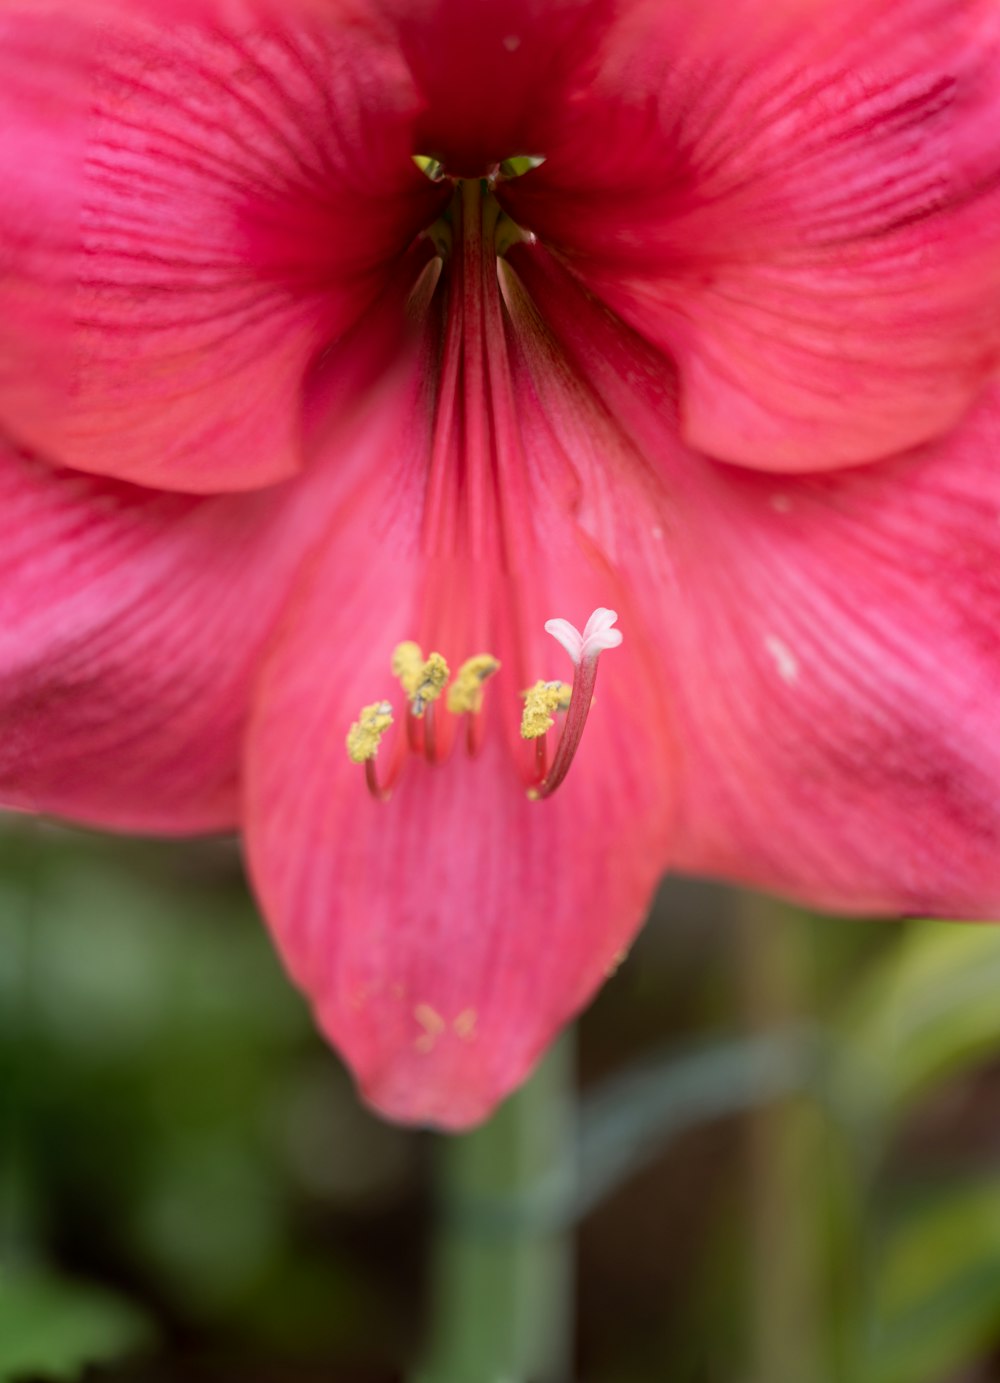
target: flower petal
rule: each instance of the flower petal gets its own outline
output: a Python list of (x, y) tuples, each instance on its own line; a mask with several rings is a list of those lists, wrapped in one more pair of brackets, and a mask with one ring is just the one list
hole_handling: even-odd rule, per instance
[(938, 435), (956, 422), (1000, 361), (1000, 14), (989, 0), (827, 0), (777, 7), (769, 0), (734, 4), (628, 6), (592, 78), (556, 106), (539, 93), (538, 127), (545, 164), (501, 190), (512, 216), (551, 243), (610, 306), (676, 360), (680, 374), (682, 428), (690, 444), (728, 460), (773, 470), (807, 471), (874, 459)]
[[(610, 687), (634, 672), (623, 650), (601, 684), (583, 746), (566, 782), (548, 802), (531, 802), (495, 723), (489, 727), (481, 755), (472, 760), (458, 744), (445, 766), (410, 761), (387, 803), (375, 801), (365, 792), (363, 771), (346, 760), (343, 735), (363, 702), (380, 698), (393, 639), (413, 631), (414, 614), (395, 603), (413, 578), (409, 570), (362, 574), (349, 589), (338, 566), (318, 575), (264, 680), (249, 761), (248, 841), (254, 878), (286, 963), (316, 1005), (318, 1021), (355, 1071), (365, 1098), (390, 1117), (456, 1129), (478, 1122), (525, 1075), (550, 1039), (590, 997), (639, 926), (664, 863), (668, 798), (661, 766), (647, 771), (648, 745), (614, 722), (626, 700)], [(509, 681), (488, 691), (491, 704), (511, 699)], [(391, 745), (382, 746), (379, 762), (391, 760)], [(504, 707), (516, 724), (517, 704)]]
[(417, 127), (420, 150), (439, 158), (451, 175), (480, 177), (502, 160), (540, 151), (539, 104), (542, 92), (546, 105), (555, 106), (584, 79), (614, 9), (610, 0), (475, 0), (380, 0), (397, 29), (399, 44), (423, 98), (424, 108)]
[(684, 808), (679, 867), (748, 881), (839, 910), (1000, 916), (1000, 476), (1000, 396), (995, 391), (951, 439), (882, 465), (836, 476), (771, 479), (708, 466), (682, 502), (672, 538), (676, 593), (664, 604), (675, 664)]
[(0, 560), (0, 797), (8, 805), (126, 829), (172, 833), (235, 825), (240, 734), (255, 664), (299, 558), (296, 544), (279, 532), (274, 510), (286, 507), (273, 494), (210, 500), (159, 494), (115, 482), (52, 469), (3, 445), (0, 449), (0, 497), (7, 525)]
[[(671, 807), (670, 754), (657, 652), (614, 568), (615, 509), (604, 510), (606, 527), (590, 530), (568, 460), (555, 445), (526, 377), (514, 403), (494, 368), (506, 331), (532, 329), (508, 321), (486, 342), (489, 404), (485, 406), (474, 343), (466, 342), (461, 393), (449, 401), (447, 359), (436, 396), (423, 366), (360, 434), (355, 465), (366, 476), (335, 535), (312, 564), (261, 678), (248, 747), (246, 822), (251, 873), (287, 965), (315, 1004), (319, 1022), (354, 1070), (367, 1100), (391, 1117), (456, 1129), (477, 1122), (524, 1076), (548, 1041), (593, 992), (638, 927), (666, 858)], [(568, 679), (572, 664), (544, 631), (545, 618), (562, 609), (581, 623), (605, 599), (620, 611), (625, 643), (606, 657), (583, 741), (564, 784), (549, 800), (532, 802), (526, 795), (535, 749), (520, 740), (521, 690), (541, 676)], [(390, 674), (390, 653), (404, 639), (441, 653), (454, 671), (467, 657), (490, 652), (501, 664), (485, 690), (480, 753), (467, 755), (462, 724), (436, 704), (435, 735), (450, 753), (440, 765), (406, 753), (405, 700)], [(398, 757), (407, 760), (387, 802), (366, 793), (363, 768), (348, 762), (343, 739), (363, 704), (392, 703), (397, 722), (377, 754), (376, 771), (391, 778)], [(624, 515), (633, 514), (630, 476), (617, 479)], [(496, 523), (505, 534), (503, 555), (492, 548)], [(454, 423), (451, 447), (441, 452), (441, 431)], [(467, 301), (465, 325), (483, 314)]]
[(7, 523), (0, 559), (0, 800), (11, 805), (126, 829), (178, 833), (235, 825), (238, 815), (239, 760), (244, 722), (262, 651), (297, 577), (359, 479), (350, 464), (357, 409), (380, 409), (408, 340), (401, 305), (413, 285), (401, 276), (312, 373), (306, 393), (306, 445), (327, 450), (333, 464), (311, 466), (291, 484), (249, 494), (203, 498), (158, 492), (48, 466), (0, 441), (0, 497)]
[(610, 472), (598, 509), (608, 513), (621, 500), (617, 472), (636, 470), (646, 456), (651, 480), (616, 563), (662, 652), (664, 693), (673, 704), (682, 797), (682, 838), (672, 863), (693, 871), (748, 882), (839, 910), (1000, 916), (1000, 742), (996, 732), (1000, 683), (1000, 506), (1000, 397), (995, 390), (952, 437), (893, 460), (835, 475), (774, 477), (719, 464), (670, 440), (671, 386), (649, 347), (587, 297), (540, 247), (520, 246), (512, 256), (519, 278), (557, 335), (564, 360), (581, 382), (570, 408), (560, 407), (552, 370), (540, 359), (528, 362), (542, 413), (597, 494), (601, 471)]
[(442, 196), (411, 165), (411, 121), (416, 98), (398, 56), (374, 29), (343, 7), (320, 23), (293, 9), (295, 23), (279, 23), (273, 10), (249, 0), (170, 9), (149, 20), (141, 5), (101, 26), (64, 7), (54, 46), (52, 10), (20, 0), (0, 18), (0, 117), (6, 132), (0, 163), (5, 192), (0, 215), (0, 415), (20, 441), (75, 467), (166, 488), (206, 491), (248, 488), (290, 474), (300, 467), (302, 379), (313, 357), (352, 323), (375, 296), (388, 261), (405, 248)]

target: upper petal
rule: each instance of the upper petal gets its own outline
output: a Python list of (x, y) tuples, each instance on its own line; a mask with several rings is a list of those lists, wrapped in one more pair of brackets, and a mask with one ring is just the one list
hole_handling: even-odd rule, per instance
[(168, 488), (204, 491), (247, 488), (292, 473), (301, 465), (302, 378), (312, 359), (358, 317), (381, 286), (386, 265), (431, 215), (439, 195), (410, 163), (415, 94), (398, 54), (373, 24), (345, 5), (317, 20), (308, 5), (284, 10), (256, 3), (116, 7), (111, 20), (20, 0), (0, 17), (0, 117), (7, 132), (0, 155), (5, 194), (0, 212), (0, 416), (18, 439), (76, 467)]
[(956, 422), (1000, 360), (1000, 16), (992, 0), (860, 0), (782, 5), (747, 0), (735, 5), (632, 5), (608, 34), (595, 72), (568, 99), (550, 107), (540, 91), (537, 150), (547, 162), (503, 190), (516, 218), (556, 246), (592, 289), (671, 357), (679, 367), (682, 429), (690, 444), (728, 460), (776, 470), (823, 469), (884, 456), (944, 431)]
[(614, 6), (609, 0), (475, 0), (380, 0), (381, 7), (397, 30), (398, 41), (425, 104), (417, 126), (421, 150), (439, 158), (452, 175), (483, 177), (494, 164), (514, 156), (540, 152), (546, 133), (539, 120), (540, 106), (556, 108), (580, 86), (610, 25)]

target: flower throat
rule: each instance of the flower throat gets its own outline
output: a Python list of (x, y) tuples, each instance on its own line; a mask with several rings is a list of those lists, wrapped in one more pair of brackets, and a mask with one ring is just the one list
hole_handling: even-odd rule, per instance
[[(436, 255), (412, 295), (411, 310), (422, 313), (440, 290), (444, 295), (440, 372), (422, 527), (422, 543), (428, 555), (459, 554), (472, 563), (486, 556), (506, 565), (525, 565), (526, 528), (522, 517), (531, 507), (530, 486), (517, 480), (524, 468), (509, 464), (521, 448), (512, 421), (516, 416), (506, 352), (499, 262), (513, 245), (535, 240), (503, 211), (493, 192), (498, 180), (522, 175), (542, 161), (528, 157), (504, 161), (482, 179), (453, 179), (453, 196), (441, 216), (424, 232)], [(470, 651), (454, 673), (440, 651), (424, 652), (417, 640), (407, 639), (397, 645), (387, 661), (405, 701), (403, 728), (391, 737), (388, 772), (380, 775), (375, 760), (397, 716), (393, 702), (385, 697), (363, 707), (345, 737), (349, 759), (363, 768), (368, 790), (379, 801), (387, 800), (408, 763), (416, 759), (441, 767), (461, 743), (473, 759), (483, 746), (483, 705), (501, 660), (491, 651)], [(582, 634), (563, 618), (546, 621), (545, 628), (563, 647), (575, 666), (572, 681), (539, 679), (521, 692), (520, 739), (525, 746), (520, 775), (531, 800), (548, 798), (565, 779), (579, 745), (591, 707), (600, 653), (621, 643), (616, 612), (601, 607), (593, 612)], [(435, 183), (448, 177), (437, 159), (418, 157), (413, 161)]]

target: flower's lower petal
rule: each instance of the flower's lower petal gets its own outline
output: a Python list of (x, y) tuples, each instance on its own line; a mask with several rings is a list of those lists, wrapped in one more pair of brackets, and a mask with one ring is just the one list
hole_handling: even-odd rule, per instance
[[(476, 1123), (524, 1076), (546, 1044), (593, 993), (639, 926), (667, 856), (671, 800), (669, 745), (656, 651), (608, 555), (612, 534), (589, 532), (569, 460), (560, 452), (515, 359), (516, 411), (498, 386), (491, 394), (492, 434), (466, 407), (475, 394), (475, 356), (465, 356), (465, 397), (451, 410), (444, 385), (436, 400), (414, 383), (380, 408), (357, 442), (366, 478), (298, 592), (260, 681), (248, 744), (246, 825), (252, 876), (287, 965), (311, 998), (322, 1026), (350, 1064), (368, 1101), (393, 1118), (458, 1129)], [(534, 750), (518, 736), (522, 689), (540, 678), (571, 678), (573, 665), (542, 627), (552, 615), (582, 623), (603, 603), (618, 610), (625, 643), (604, 655), (596, 697), (581, 747), (564, 784), (548, 801), (527, 799)], [(406, 638), (443, 653), (454, 671), (464, 658), (489, 651), (502, 665), (485, 690), (480, 754), (467, 755), (464, 723), (438, 708), (437, 732), (450, 750), (443, 764), (404, 754), (406, 703), (388, 668), (393, 647)], [(397, 719), (375, 762), (384, 782), (403, 766), (388, 801), (375, 801), (365, 789), (365, 769), (347, 760), (344, 736), (363, 705), (390, 700)], [(438, 456), (443, 493), (427, 498), (428, 455), (446, 417), (468, 426), (463, 447)], [(511, 524), (503, 557), (489, 550), (494, 521)], [(488, 478), (495, 465), (505, 484), (498, 494)], [(470, 516), (470, 528), (452, 527), (454, 514)]]
[(839, 910), (1000, 916), (1000, 527), (1000, 397), (994, 392), (951, 438), (902, 458), (838, 476), (771, 479), (709, 466), (679, 502), (670, 548), (676, 576), (662, 608), (672, 652), (682, 763), (683, 824), (677, 862), (682, 868), (744, 880)]
[(166, 495), (50, 467), (0, 444), (0, 495), (6, 530), (0, 554), (0, 800), (6, 805), (124, 829), (173, 833), (235, 825), (240, 737), (254, 666), (298, 559), (294, 534), (278, 532), (275, 518), (283, 503), (274, 493), (209, 500)]
[[(600, 725), (621, 713), (623, 698), (607, 687), (633, 670), (626, 656), (602, 678), (585, 745), (564, 786), (549, 801), (531, 801), (494, 721), (475, 760), (457, 742), (447, 764), (431, 766), (413, 757), (386, 803), (366, 793), (363, 769), (347, 760), (343, 738), (359, 709), (387, 692), (387, 659), (394, 642), (412, 633), (416, 611), (400, 596), (413, 586), (414, 571), (384, 563), (349, 583), (336, 561), (331, 572), (319, 572), (263, 682), (250, 748), (247, 825), (251, 864), (262, 903), (292, 975), (311, 997), (319, 1023), (353, 1069), (366, 1099), (389, 1117), (454, 1129), (475, 1124), (524, 1077), (546, 1045), (603, 982), (643, 919), (666, 858), (666, 765), (648, 767), (649, 743), (628, 737), (628, 723)], [(395, 690), (396, 736), (403, 735), (405, 714)], [(393, 758), (389, 742), (376, 762), (384, 773)], [(520, 707), (513, 700), (505, 709), (515, 725)]]
[(0, 181), (0, 419), (19, 441), (75, 467), (163, 488), (204, 492), (251, 488), (299, 469), (302, 380), (311, 360), (359, 316), (381, 284), (384, 266), (431, 216), (441, 195), (411, 165), (411, 121), (416, 98), (400, 60), (370, 23), (344, 6), (319, 18), (319, 7), (293, 6), (286, 22), (266, 1), (123, 7), (105, 22), (65, 5), (16, 0), (0, 14)]
[(926, 441), (953, 426), (1000, 362), (1000, 14), (992, 0), (830, 0), (776, 6), (766, 0), (692, 6), (657, 4), (625, 7), (595, 71), (574, 95), (551, 106), (540, 91), (538, 117), (544, 165), (501, 189), (513, 216), (552, 245), (605, 302), (676, 361), (680, 378), (681, 424), (687, 442), (724, 459), (778, 472), (821, 470), (875, 459)]

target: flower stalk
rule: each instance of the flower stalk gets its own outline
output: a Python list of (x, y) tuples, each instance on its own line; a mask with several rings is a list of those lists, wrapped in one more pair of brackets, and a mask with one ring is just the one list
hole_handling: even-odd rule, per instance
[[(548, 1054), (530, 1079), (483, 1127), (458, 1138), (438, 1141), (439, 1207), (433, 1262), (432, 1326), (427, 1359), (416, 1375), (416, 1383), (493, 1383), (497, 1379), (555, 1383), (571, 1375), (572, 1238), (559, 1211), (569, 1198), (575, 1178), (575, 1088), (573, 1050), (566, 1035)], [(529, 1218), (522, 1209), (526, 1191), (544, 1185), (552, 1199), (552, 1213), (532, 1202), (535, 1213)]]

